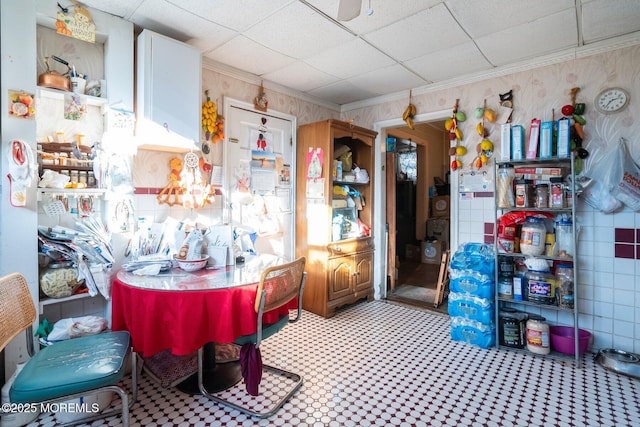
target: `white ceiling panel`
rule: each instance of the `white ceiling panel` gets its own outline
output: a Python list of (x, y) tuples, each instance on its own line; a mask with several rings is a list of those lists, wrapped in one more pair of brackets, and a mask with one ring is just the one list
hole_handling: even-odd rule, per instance
[(393, 60), (361, 39), (357, 38), (353, 40), (331, 49), (326, 50), (304, 61), (317, 69), (344, 79), (379, 68), (385, 67), (396, 63)]
[[(342, 22), (342, 24), (357, 34), (365, 34), (401, 20), (405, 18), (443, 2), (442, 0), (362, 0), (361, 15), (350, 21)], [(336, 18), (337, 14), (339, 0), (306, 0), (312, 5), (333, 18)], [(366, 15), (370, 5), (373, 12), (371, 15)]]
[(105, 5), (105, 0), (83, 0), (81, 3), (86, 7), (98, 9), (127, 20), (135, 22), (132, 18), (132, 16), (137, 9), (145, 0), (109, 0), (108, 5)]
[(460, 45), (440, 51), (431, 53), (421, 57), (405, 62), (405, 65), (426, 80), (432, 82), (439, 82), (493, 68), (492, 66), (481, 53), (473, 42), (469, 41)]
[[(178, 40), (186, 42), (190, 40), (199, 40), (197, 44), (205, 44), (204, 40), (211, 38), (212, 40), (221, 39), (229, 40), (233, 33), (217, 24), (210, 22), (195, 14), (193, 14), (165, 0), (145, 0), (133, 14), (132, 19), (136, 23), (143, 28), (156, 29), (155, 31)], [(168, 16), (172, 17), (170, 21), (165, 18)]]
[(574, 10), (575, 0), (535, 0), (534, 4), (529, 0), (450, 0), (446, 3), (451, 12), (459, 23), (472, 38), (477, 38), (509, 28), (516, 27), (568, 9)]
[(364, 38), (379, 49), (389, 53), (391, 57), (399, 61), (405, 61), (422, 56), (428, 53), (438, 51), (448, 47), (458, 45), (470, 39), (457, 24), (443, 3), (428, 9), (424, 10), (407, 18), (368, 34)]
[(476, 40), (479, 47), (492, 64), (498, 66), (505, 65), (523, 60), (577, 46), (577, 28), (575, 12), (570, 9), (519, 26), (510, 28), (481, 37)]
[(380, 95), (405, 90), (423, 85), (427, 82), (409, 71), (404, 67), (398, 64), (373, 71), (347, 79), (350, 82), (356, 86)]
[(264, 78), (282, 85), (301, 91), (306, 92), (336, 82), (338, 78), (318, 70), (301, 61), (297, 61), (280, 69), (263, 75)]
[(235, 31), (245, 31), (259, 23), (269, 16), (275, 13), (280, 9), (295, 0), (215, 0), (211, 1), (195, 0), (167, 0), (176, 6), (188, 10), (204, 19), (214, 22)]
[(274, 51), (263, 46), (244, 36), (238, 36), (216, 49), (204, 54), (205, 57), (230, 66), (259, 76), (283, 67), (295, 61), (294, 59)]
[(352, 84), (348, 80), (343, 80), (336, 83), (309, 91), (309, 95), (332, 102), (339, 105), (346, 104), (377, 96), (380, 94), (369, 90), (363, 89)]
[(308, 58), (325, 50), (353, 40), (354, 36), (313, 11), (299, 2), (293, 2), (284, 8), (277, 14), (272, 16), (267, 20), (245, 32), (246, 36), (261, 44), (268, 46), (274, 50), (297, 59)]
[(582, 25), (585, 43), (594, 42), (608, 38), (631, 33), (637, 31), (640, 18), (640, 0), (595, 0), (586, 2), (582, 7), (583, 25)]
[[(560, 58), (581, 50), (589, 52), (590, 44), (597, 43), (598, 50), (619, 48), (621, 39), (626, 45), (640, 44), (640, 0), (362, 0), (360, 15), (349, 21), (336, 21), (339, 0), (81, 0), (82, 4), (132, 21), (138, 29), (146, 28), (198, 47), (214, 64), (256, 76), (252, 81), (269, 80), (327, 103), (345, 104), (385, 95), (401, 96), (406, 89), (428, 88), (430, 84), (452, 82), (464, 76), (482, 79), (483, 72), (515, 65), (533, 68), (555, 57)], [(72, 1), (63, 4), (72, 7)]]

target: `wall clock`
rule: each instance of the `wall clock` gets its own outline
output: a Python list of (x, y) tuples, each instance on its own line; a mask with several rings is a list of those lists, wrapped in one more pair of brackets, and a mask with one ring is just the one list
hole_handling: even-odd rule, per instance
[(608, 88), (600, 92), (596, 97), (594, 101), (595, 106), (598, 111), (605, 114), (615, 113), (621, 111), (628, 105), (630, 98), (629, 93), (624, 89), (617, 87)]

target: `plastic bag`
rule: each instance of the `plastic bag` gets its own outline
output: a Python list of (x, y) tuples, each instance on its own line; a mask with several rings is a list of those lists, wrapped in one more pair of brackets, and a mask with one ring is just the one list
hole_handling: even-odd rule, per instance
[(581, 196), (588, 205), (605, 213), (612, 213), (623, 207), (623, 204), (612, 195), (610, 191), (614, 185), (620, 181), (622, 174), (622, 159), (619, 152), (619, 144), (600, 144), (592, 151), (583, 174), (592, 179), (591, 183), (585, 188)]
[(615, 171), (617, 180), (611, 190), (611, 194), (618, 200), (634, 211), (640, 210), (640, 168), (634, 161), (629, 151), (625, 140), (622, 137), (616, 148), (616, 155), (619, 157), (617, 161), (622, 164), (622, 168)]
[(98, 334), (107, 328), (107, 320), (103, 318), (95, 316), (83, 316), (85, 317), (61, 319), (55, 323), (52, 330), (47, 337), (47, 340), (53, 342), (66, 340), (83, 336)]

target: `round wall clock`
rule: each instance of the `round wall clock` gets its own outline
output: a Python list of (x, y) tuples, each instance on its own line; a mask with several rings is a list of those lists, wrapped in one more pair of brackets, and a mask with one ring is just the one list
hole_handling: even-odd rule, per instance
[(606, 114), (618, 112), (622, 110), (628, 105), (630, 98), (629, 93), (625, 90), (618, 87), (608, 88), (600, 92), (596, 97), (594, 101), (595, 106), (598, 111)]

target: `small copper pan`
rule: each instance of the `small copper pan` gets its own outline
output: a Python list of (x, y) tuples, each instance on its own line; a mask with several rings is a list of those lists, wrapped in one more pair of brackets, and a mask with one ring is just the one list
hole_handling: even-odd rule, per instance
[(38, 85), (44, 87), (53, 88), (66, 91), (70, 91), (70, 83), (68, 75), (71, 69), (69, 66), (68, 62), (56, 56), (52, 56), (53, 59), (67, 66), (67, 70), (64, 74), (60, 74), (60, 73), (54, 70), (50, 70), (49, 63), (49, 57), (45, 57), (45, 62), (47, 69), (47, 71), (39, 76), (38, 81)]

